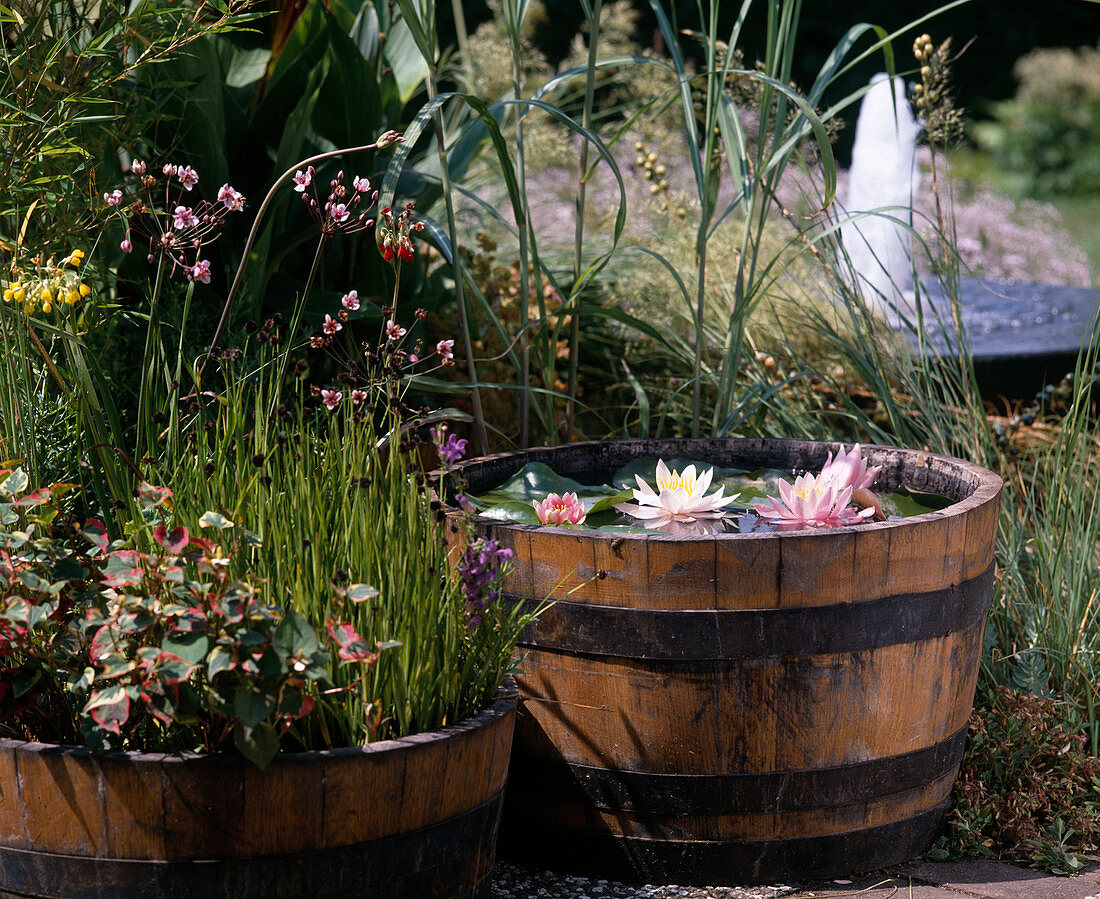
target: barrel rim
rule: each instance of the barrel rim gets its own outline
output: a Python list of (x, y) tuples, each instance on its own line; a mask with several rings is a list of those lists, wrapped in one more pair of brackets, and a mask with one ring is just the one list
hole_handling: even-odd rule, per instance
[[(485, 709), (457, 723), (435, 730), (358, 746), (299, 752), (278, 753), (265, 770), (278, 766), (327, 762), (407, 750), (448, 739), (486, 726), (511, 714), (518, 705), (519, 691), (514, 679), (510, 674), (497, 692), (492, 703)], [(0, 737), (0, 751), (92, 758), (98, 761), (199, 766), (224, 764), (256, 767), (241, 755), (230, 753), (162, 753), (131, 750), (98, 751), (85, 746), (46, 743)]]
[[(939, 468), (945, 472), (957, 473), (958, 480), (972, 479), (975, 487), (967, 496), (943, 509), (883, 522), (868, 522), (837, 528), (805, 528), (771, 532), (671, 535), (657, 532), (651, 533), (606, 532), (581, 528), (531, 524), (479, 518), (477, 524), (491, 529), (578, 536), (606, 541), (627, 542), (649, 541), (686, 543), (784, 539), (816, 537), (827, 540), (839, 533), (888, 531), (896, 528), (963, 516), (998, 500), (1003, 486), (1003, 480), (998, 474), (974, 463), (946, 455), (879, 444), (859, 444), (876, 455), (899, 456), (923, 468)], [(810, 445), (824, 452), (841, 452), (847, 444), (837, 441), (813, 441), (788, 438), (630, 438), (611, 441), (584, 441), (481, 456), (458, 463), (451, 470), (460, 476), (477, 466), (527, 457), (533, 452), (545, 453), (558, 451), (581, 452), (587, 448), (596, 452), (611, 443), (625, 447), (659, 443), (684, 445), (721, 443), (765, 446), (774, 444), (779, 446)], [(466, 514), (445, 498), (444, 507), (447, 514), (453, 516)], [(443, 474), (437, 470), (430, 475), (437, 483)]]

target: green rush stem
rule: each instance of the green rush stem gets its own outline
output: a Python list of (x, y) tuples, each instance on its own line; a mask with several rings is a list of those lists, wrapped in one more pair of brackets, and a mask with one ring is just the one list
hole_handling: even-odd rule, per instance
[[(589, 149), (589, 143), (586, 138), (581, 145), (576, 212), (573, 270), (573, 298), (575, 306), (579, 306), (579, 285), (582, 272), (582, 256)], [(567, 443), (573, 439), (576, 398), (578, 386), (580, 320), (578, 310), (573, 310), (570, 325), (568, 380), (564, 438)], [(594, 97), (595, 69), (598, 51), (600, 18), (602, 11), (602, 0), (594, 0), (588, 51), (588, 66), (586, 77), (582, 125), (584, 129), (590, 130)]]
[[(522, 91), (522, 72), (518, 34), (513, 36), (512, 46), (513, 90), (517, 102), (515, 123), (518, 194), (524, 198), (521, 221), (516, 221), (519, 246), (520, 290), (520, 342), (521, 358), (519, 412), (519, 446), (524, 449), (530, 444), (530, 341), (528, 336), (530, 289), (528, 269), (528, 213), (525, 180), (525, 160), (522, 107), (518, 105)], [(552, 428), (552, 414), (546, 424), (548, 429)], [(553, 375), (547, 371), (546, 375), (552, 383)]]
[[(446, 158), (446, 146), (444, 124), (441, 109), (436, 109), (434, 116), (437, 148), (452, 256), (452, 266), (454, 274), (456, 308), (471, 388), (471, 397), (474, 415), (475, 433), (481, 454), (488, 455), (489, 447), (485, 417), (482, 402), (466, 306), (462, 265), (459, 252), (458, 236), (448, 164)], [(435, 65), (430, 65), (427, 78), (429, 99), (435, 98), (437, 91)]]
[[(149, 413), (149, 371), (151, 364), (151, 355), (153, 350), (156, 315), (163, 279), (164, 261), (162, 256), (158, 256), (158, 261), (148, 321), (139, 387), (137, 421), (138, 432), (136, 438), (134, 459), (140, 461), (143, 456), (143, 448), (151, 448), (149, 421), (145, 421)], [(148, 443), (149, 447), (143, 447), (143, 443)]]
[(295, 308), (290, 330), (288, 335), (286, 348), (283, 354), (272, 394), (271, 404), (268, 411), (268, 420), (274, 415), (282, 388), (283, 381), (289, 362), (289, 358), (302, 316), (319, 264), (323, 249), (328, 236), (322, 232), (312, 262), (310, 271), (302, 294)]

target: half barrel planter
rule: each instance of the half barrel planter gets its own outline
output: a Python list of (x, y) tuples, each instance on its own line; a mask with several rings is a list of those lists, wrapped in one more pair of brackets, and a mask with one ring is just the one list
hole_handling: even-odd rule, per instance
[(484, 712), (438, 731), (347, 749), (279, 755), (263, 772), (239, 756), (182, 756), (125, 752), (102, 754), (79, 748), (0, 739), (0, 896), (64, 899), (204, 899), (215, 896), (254, 899), (301, 897), (377, 897), (415, 899), (483, 896), (492, 867), (518, 697), (510, 683)]
[[(501, 838), (501, 853), (531, 863), (640, 882), (719, 883), (831, 877), (902, 861), (924, 852), (941, 827), (964, 750), (993, 582), (993, 549), (1002, 480), (987, 470), (949, 457), (867, 445), (863, 457), (882, 468), (875, 487), (884, 493), (902, 485), (952, 500), (943, 511), (845, 528), (687, 537), (534, 526), (480, 520), (477, 528), (516, 553), (502, 601), (527, 604), (551, 596), (559, 598), (521, 638), (520, 708)], [(497, 486), (531, 461), (583, 482), (606, 482), (620, 466), (639, 458), (686, 458), (747, 469), (816, 470), (839, 445), (789, 440), (642, 440), (576, 444), (486, 457), (459, 466), (471, 495)]]

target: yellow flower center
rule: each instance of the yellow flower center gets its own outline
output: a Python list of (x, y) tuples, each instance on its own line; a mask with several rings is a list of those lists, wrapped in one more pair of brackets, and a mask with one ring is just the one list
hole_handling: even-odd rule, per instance
[(681, 489), (689, 493), (694, 489), (696, 480), (694, 477), (688, 478), (674, 470), (668, 478), (657, 478), (658, 487), (660, 491)]

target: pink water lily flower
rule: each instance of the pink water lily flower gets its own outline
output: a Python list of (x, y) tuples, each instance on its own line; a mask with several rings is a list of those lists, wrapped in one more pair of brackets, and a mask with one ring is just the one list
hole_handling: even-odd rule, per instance
[(583, 504), (578, 498), (576, 493), (568, 493), (560, 494), (550, 493), (541, 503), (533, 500), (532, 504), (542, 525), (578, 525), (584, 522), (586, 514)]
[(617, 510), (647, 523), (646, 527), (658, 527), (671, 521), (689, 522), (701, 518), (713, 518), (726, 514), (729, 510), (725, 508), (738, 497), (737, 493), (726, 498), (723, 486), (709, 496), (705, 494), (713, 479), (713, 467), (697, 476), (695, 464), (687, 466), (682, 473), (669, 470), (663, 460), (659, 460), (656, 469), (657, 492), (653, 490), (639, 475), (635, 477), (639, 487), (633, 491), (634, 504), (626, 503), (615, 505)]
[(874, 509), (870, 508), (857, 511), (851, 504), (853, 488), (849, 486), (838, 487), (833, 478), (805, 474), (796, 478), (793, 485), (784, 479), (779, 481), (780, 498), (769, 498), (767, 502), (753, 504), (758, 515), (784, 529), (815, 527), (835, 527), (860, 523), (874, 514)]
[(868, 467), (860, 452), (860, 446), (857, 442), (849, 453), (844, 453), (843, 445), (834, 460), (831, 451), (818, 477), (818, 482), (831, 481), (839, 489), (850, 486), (853, 490), (870, 489), (882, 466)]

